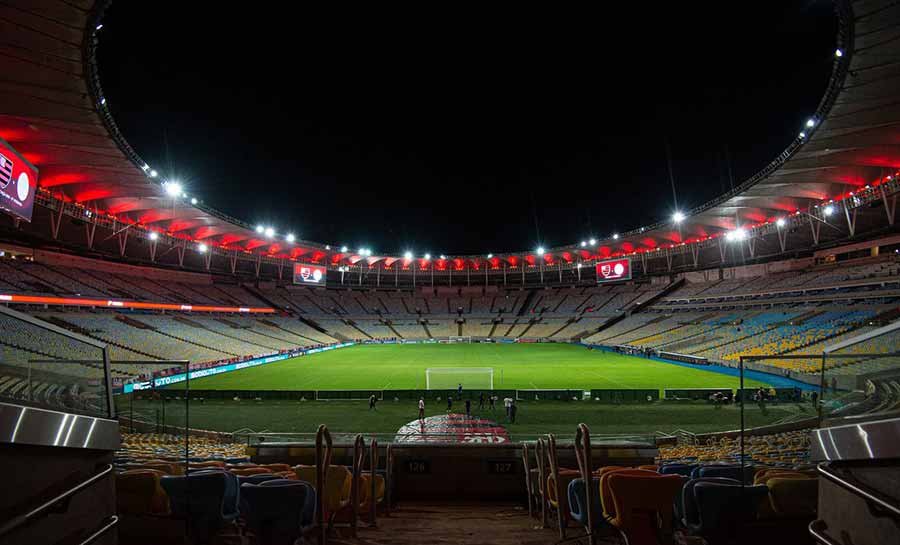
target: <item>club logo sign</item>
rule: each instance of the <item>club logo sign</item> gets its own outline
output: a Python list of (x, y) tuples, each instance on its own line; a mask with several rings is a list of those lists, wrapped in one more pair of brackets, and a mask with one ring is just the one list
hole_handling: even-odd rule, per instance
[(293, 278), (294, 284), (305, 284), (324, 285), (326, 280), (326, 270), (324, 266), (296, 263), (294, 266), (294, 271)]
[(629, 280), (632, 278), (631, 269), (631, 260), (627, 258), (621, 259), (605, 261), (598, 263), (596, 268), (597, 274), (597, 281), (602, 282), (624, 280)]
[(0, 209), (29, 222), (32, 216), (35, 188), (37, 187), (38, 173), (37, 169), (13, 149), (8, 143), (0, 138)]
[(421, 420), (414, 420), (401, 427), (396, 434), (394, 441), (404, 443), (462, 443), (483, 444), (506, 443), (511, 441), (505, 428), (494, 421), (475, 416), (451, 413), (452, 414), (432, 416)]

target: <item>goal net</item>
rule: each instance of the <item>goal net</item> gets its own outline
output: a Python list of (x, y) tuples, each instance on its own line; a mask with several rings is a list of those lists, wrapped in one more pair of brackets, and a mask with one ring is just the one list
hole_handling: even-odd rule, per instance
[(461, 383), (464, 389), (476, 390), (493, 389), (493, 368), (461, 367), (443, 367), (439, 368), (426, 368), (426, 389), (431, 390), (456, 390)]
[(454, 343), (472, 343), (472, 336), (450, 336), (445, 340), (442, 339), (438, 342), (451, 344)]

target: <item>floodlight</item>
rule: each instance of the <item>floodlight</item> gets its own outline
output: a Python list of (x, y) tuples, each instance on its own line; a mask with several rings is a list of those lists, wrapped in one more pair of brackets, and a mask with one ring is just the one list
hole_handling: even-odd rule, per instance
[(620, 237), (619, 236), (616, 232), (616, 234), (613, 234), (613, 239), (616, 240)]
[(150, 170), (150, 174), (149, 172), (150, 177), (154, 178), (158, 176), (158, 174), (156, 170)]
[(581, 241), (580, 244), (581, 247), (585, 247), (587, 246), (587, 242), (585, 241)]
[(815, 126), (816, 122), (814, 118), (811, 118), (806, 121), (806, 126), (809, 128), (811, 128)]
[(158, 239), (158, 233), (154, 231), (151, 231), (148, 236), (150, 240), (155, 241)]
[(408, 260), (412, 259), (413, 255), (412, 252), (408, 251), (406, 251), (404, 255), (404, 257), (407, 261)]
[(596, 244), (597, 243), (596, 239), (592, 238), (589, 240), (589, 244), (592, 246)]
[(443, 253), (442, 255), (441, 253), (440, 258), (442, 260), (446, 259), (446, 257)]
[(491, 259), (493, 258), (493, 254), (491, 253), (490, 252), (487, 256), (487, 259)]
[(779, 227), (784, 227), (786, 223), (786, 220), (783, 218), (778, 218), (776, 221), (776, 225)]
[(823, 211), (825, 216), (829, 216), (833, 214), (835, 210), (833, 205), (829, 205), (825, 207)]
[(195, 198), (191, 198), (191, 203), (192, 205), (196, 205), (198, 202), (199, 201)]
[(269, 238), (271, 238), (274, 236), (275, 232), (273, 228), (271, 227), (267, 227), (265, 230), (265, 236)]
[(536, 251), (536, 254), (539, 256), (543, 256), (545, 252), (544, 248), (542, 247), (538, 247)]
[(265, 230), (265, 227), (261, 225), (257, 225), (255, 229), (256, 233), (262, 234)]
[(205, 253), (207, 250), (208, 249), (206, 244), (202, 243), (201, 242), (198, 246), (198, 251), (201, 253)]
[(683, 221), (685, 219), (685, 215), (681, 212), (677, 211), (673, 214), (672, 219), (675, 223), (679, 223)]
[(348, 247), (346, 246), (342, 246), (340, 251), (342, 252), (340, 253), (344, 253), (348, 252)]
[(425, 255), (424, 253), (424, 258), (426, 261), (431, 259), (431, 255), (430, 253), (426, 253)]
[(804, 139), (806, 137), (806, 133), (802, 131), (798, 135), (800, 139)]
[(167, 194), (172, 197), (176, 197), (182, 193), (182, 186), (177, 182), (171, 181), (169, 182), (164, 182), (163, 186)]
[(289, 243), (293, 243), (295, 240), (295, 235), (292, 233), (290, 233), (286, 235), (286, 241)]
[(843, 52), (842, 49), (839, 48), (835, 50), (835, 57), (837, 57), (839, 58), (843, 56)]

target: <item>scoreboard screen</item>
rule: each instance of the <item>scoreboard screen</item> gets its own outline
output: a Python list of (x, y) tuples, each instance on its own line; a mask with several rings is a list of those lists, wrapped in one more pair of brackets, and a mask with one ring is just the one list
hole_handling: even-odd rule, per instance
[(618, 259), (602, 261), (596, 264), (596, 274), (598, 283), (628, 280), (632, 279), (631, 258)]
[(293, 284), (314, 285), (325, 286), (326, 282), (326, 267), (319, 265), (304, 264), (295, 262), (293, 270)]
[(34, 201), (34, 195), (37, 188), (38, 172), (36, 168), (17, 152), (4, 140), (0, 138), (0, 209), (12, 215), (27, 221), (31, 221)]

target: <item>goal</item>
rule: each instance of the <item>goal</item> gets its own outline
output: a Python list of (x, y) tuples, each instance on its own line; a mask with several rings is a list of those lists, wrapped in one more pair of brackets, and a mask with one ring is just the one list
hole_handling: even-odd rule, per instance
[(472, 343), (472, 336), (450, 336), (445, 340), (441, 340), (438, 342), (450, 344), (457, 343)]
[(494, 372), (493, 368), (475, 367), (443, 367), (439, 368), (426, 368), (426, 390), (456, 390), (461, 383), (464, 389), (475, 390), (493, 389), (493, 378)]

